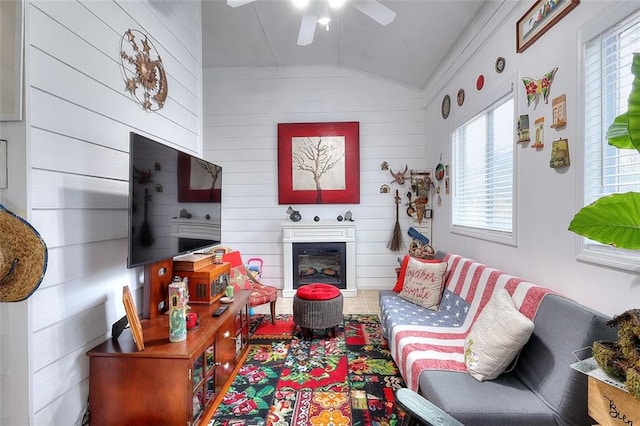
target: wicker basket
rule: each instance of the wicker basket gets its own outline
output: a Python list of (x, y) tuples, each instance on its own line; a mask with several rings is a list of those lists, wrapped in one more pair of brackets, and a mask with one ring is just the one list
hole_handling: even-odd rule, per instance
[(414, 239), (411, 243), (409, 249), (409, 255), (412, 257), (422, 259), (434, 259), (436, 254), (435, 249), (429, 244), (423, 244), (418, 241)]

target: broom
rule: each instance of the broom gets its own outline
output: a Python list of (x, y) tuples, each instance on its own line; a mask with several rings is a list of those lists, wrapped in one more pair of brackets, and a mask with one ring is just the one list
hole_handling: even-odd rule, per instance
[(396, 218), (395, 225), (393, 231), (392, 236), (387, 245), (388, 248), (393, 251), (399, 251), (403, 245), (402, 234), (400, 227), (399, 220), (399, 208), (400, 198), (398, 189), (396, 191), (395, 197), (396, 211)]

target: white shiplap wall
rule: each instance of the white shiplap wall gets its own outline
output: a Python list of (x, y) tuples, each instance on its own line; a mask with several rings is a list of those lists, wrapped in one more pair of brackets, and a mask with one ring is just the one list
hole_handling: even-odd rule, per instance
[[(26, 89), (27, 203), (32, 223), (41, 233), (49, 248), (49, 263), (46, 276), (38, 291), (28, 300), (29, 308), (25, 320), (29, 327), (28, 362), (21, 364), (2, 358), (2, 371), (28, 369), (28, 383), (7, 382), (19, 387), (14, 393), (2, 388), (3, 402), (1, 424), (36, 424), (74, 424), (79, 420), (87, 400), (89, 365), (85, 352), (109, 337), (112, 323), (123, 315), (122, 286), (127, 284), (136, 291), (137, 305), (141, 311), (141, 270), (126, 270), (127, 230), (128, 157), (129, 131), (135, 131), (195, 153), (201, 153), (201, 14), (199, 2), (141, 1), (64, 1), (27, 1), (26, 6)], [(168, 76), (168, 97), (165, 107), (156, 113), (146, 112), (125, 93), (119, 55), (121, 36), (130, 27), (147, 35), (161, 56)], [(24, 395), (28, 385), (29, 405), (27, 414), (10, 400)]]
[[(391, 288), (394, 282), (397, 253), (386, 249), (395, 221), (395, 209), (393, 193), (380, 194), (380, 186), (393, 180), (389, 172), (381, 170), (381, 163), (386, 160), (394, 171), (402, 168), (425, 169), (425, 102), (423, 92), (349, 69), (317, 66), (296, 68), (228, 69), (204, 69), (204, 111), (204, 157), (223, 166), (223, 244), (241, 250), (244, 260), (256, 256), (264, 260), (262, 282), (282, 287), (283, 271), (281, 222), (288, 219), (286, 212), (288, 205), (278, 205), (277, 156), (277, 123), (358, 121), (360, 125), (360, 171), (361, 199), (358, 205), (294, 205), (309, 222), (317, 215), (324, 221), (333, 221), (350, 209), (356, 222), (356, 274), (358, 287), (366, 289)], [(405, 242), (409, 241), (406, 231), (410, 225), (403, 206), (400, 217)], [(409, 190), (406, 183), (400, 190), (402, 196)]]

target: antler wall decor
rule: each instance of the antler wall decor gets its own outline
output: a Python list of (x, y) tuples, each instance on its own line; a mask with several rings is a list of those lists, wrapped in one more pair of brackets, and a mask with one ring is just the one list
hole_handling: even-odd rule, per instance
[(389, 170), (394, 179), (391, 183), (396, 183), (399, 185), (404, 185), (406, 178), (406, 174), (408, 171), (408, 165), (405, 165), (405, 170), (401, 172), (399, 171), (395, 173), (389, 168)]

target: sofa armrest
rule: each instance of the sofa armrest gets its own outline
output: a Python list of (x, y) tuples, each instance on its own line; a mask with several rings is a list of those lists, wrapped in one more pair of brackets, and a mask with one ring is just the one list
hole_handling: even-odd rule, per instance
[(401, 409), (406, 413), (402, 424), (408, 426), (418, 425), (431, 426), (462, 426), (464, 425), (419, 394), (407, 388), (401, 388), (396, 391), (396, 400)]

